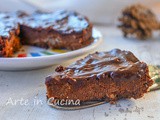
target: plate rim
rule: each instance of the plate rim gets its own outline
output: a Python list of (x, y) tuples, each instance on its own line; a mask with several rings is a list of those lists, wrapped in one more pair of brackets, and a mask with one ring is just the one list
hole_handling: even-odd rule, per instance
[(94, 31), (98, 33), (98, 38), (95, 38), (93, 43), (92, 43), (89, 45), (79, 49), (71, 51), (64, 53), (51, 55), (45, 56), (31, 57), (25, 57), (19, 58), (21, 57), (17, 58), (19, 57), (15, 58), (0, 58), (0, 61), (7, 61), (5, 62), (9, 61), (7, 62), (12, 61), (21, 61), (25, 60), (23, 61), (30, 60), (45, 59), (50, 59), (54, 57), (57, 59), (60, 59), (61, 58), (73, 56), (73, 54), (78, 54), (76, 55), (80, 54), (85, 51), (90, 51), (97, 47), (101, 42), (102, 44), (102, 40), (103, 41), (101, 32), (95, 28), (93, 28), (93, 32)]

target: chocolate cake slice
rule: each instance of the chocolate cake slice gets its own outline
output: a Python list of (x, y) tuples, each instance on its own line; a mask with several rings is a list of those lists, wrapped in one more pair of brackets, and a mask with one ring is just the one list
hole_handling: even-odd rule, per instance
[(128, 51), (123, 51), (118, 49), (114, 49), (108, 52), (98, 52), (89, 55), (84, 58), (79, 60), (72, 64), (67, 67), (60, 66), (56, 68), (55, 72), (51, 76), (47, 77), (45, 82), (47, 90), (47, 98), (53, 98), (61, 100), (61, 99), (78, 100), (84, 101), (105, 100), (109, 102), (113, 102), (119, 99), (126, 98), (134, 98), (136, 99), (142, 97), (146, 93), (148, 89), (153, 83), (149, 75), (147, 64), (138, 60), (132, 53)]
[(49, 13), (37, 12), (29, 16), (23, 18), (23, 22), (21, 24), (21, 35), (23, 43), (26, 44), (38, 46), (48, 48), (64, 48), (72, 50), (78, 49), (83, 47), (91, 43), (92, 41), (92, 25), (87, 18), (73, 11), (60, 10), (52, 13)]

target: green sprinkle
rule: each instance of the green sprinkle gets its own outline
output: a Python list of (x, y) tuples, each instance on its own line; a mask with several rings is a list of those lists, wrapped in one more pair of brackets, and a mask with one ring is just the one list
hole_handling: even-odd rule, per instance
[(46, 55), (52, 55), (55, 54), (47, 51), (46, 51), (42, 51), (40, 52)]

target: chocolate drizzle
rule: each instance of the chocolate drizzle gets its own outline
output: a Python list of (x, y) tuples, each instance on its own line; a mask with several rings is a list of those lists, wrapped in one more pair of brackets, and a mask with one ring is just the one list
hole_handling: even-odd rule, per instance
[[(89, 55), (83, 59), (80, 60), (76, 62), (59, 72), (57, 71), (58, 72), (51, 77), (59, 76), (68, 77), (70, 78), (71, 76), (73, 79), (84, 78), (89, 78), (94, 76), (95, 77), (100, 78), (100, 76), (107, 75), (111, 77), (113, 79), (122, 79), (124, 80), (126, 76), (126, 79), (132, 76), (132, 79), (136, 79), (141, 72), (145, 72), (142, 70), (147, 66), (145, 63), (139, 61), (131, 52), (127, 51), (122, 51), (118, 49), (115, 49), (108, 52), (98, 52)], [(140, 71), (139, 71), (141, 67), (143, 69)], [(128, 73), (130, 74), (127, 74)]]
[(11, 31), (12, 31), (18, 28), (19, 24), (22, 25), (24, 25), (32, 28), (41, 29), (48, 29), (56, 31), (61, 33), (62, 34), (69, 34), (73, 32), (81, 32), (89, 26), (88, 19), (81, 15), (77, 13), (72, 11), (61, 10), (54, 12), (50, 13), (36, 12), (31, 15), (28, 15), (27, 13), (19, 11), (18, 12), (4, 13), (0, 13), (0, 27), (1, 27), (0, 31), (0, 35), (5, 37), (9, 37)]
[(12, 12), (0, 13), (0, 36), (6, 38), (10, 37), (10, 35), (12, 32), (16, 34), (17, 29), (19, 29), (19, 23), (21, 20), (19, 19), (27, 15), (26, 13), (19, 11), (15, 12)]
[(82, 32), (82, 30), (87, 28), (89, 24), (87, 19), (83, 16), (75, 12), (71, 11), (59, 10), (61, 11), (59, 11), (52, 13), (41, 13), (37, 12), (29, 16), (24, 18), (23, 23), (23, 24), (32, 28), (40, 28), (38, 29), (45, 28), (52, 29), (58, 32), (60, 32), (64, 34), (68, 34), (74, 32)]

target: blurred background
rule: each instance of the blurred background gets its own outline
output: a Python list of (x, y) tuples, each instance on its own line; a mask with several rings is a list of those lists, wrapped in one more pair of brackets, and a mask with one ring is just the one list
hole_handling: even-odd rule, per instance
[(0, 0), (0, 11), (13, 11), (22, 10), (26, 11), (30, 13), (38, 9), (40, 10), (49, 11), (53, 11), (59, 9), (63, 9), (76, 10), (76, 11), (89, 17), (92, 22), (96, 24), (102, 25), (107, 24), (105, 25), (115, 24), (118, 16), (119, 16), (122, 9), (123, 8), (128, 5), (134, 3), (142, 3), (148, 6), (159, 16), (160, 12), (160, 0), (109, 0), (111, 1), (107, 0)]

